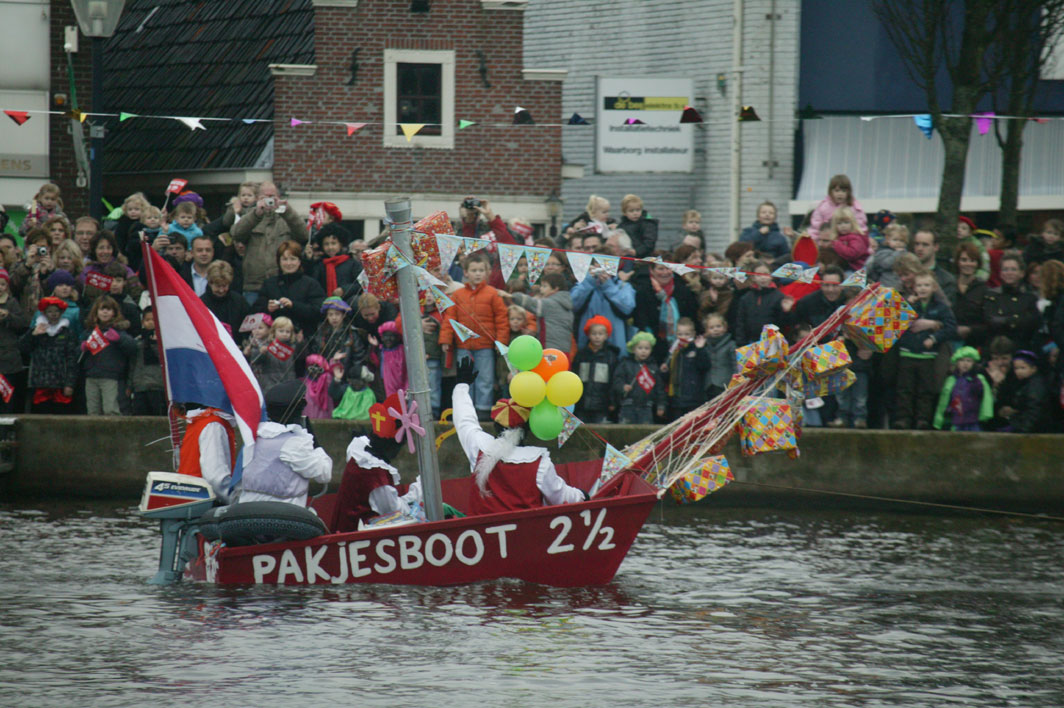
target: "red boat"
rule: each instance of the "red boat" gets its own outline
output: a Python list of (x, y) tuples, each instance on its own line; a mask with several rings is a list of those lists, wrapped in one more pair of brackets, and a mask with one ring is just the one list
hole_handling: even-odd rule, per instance
[[(591, 501), (570, 504), (325, 535), (303, 541), (231, 547), (197, 536), (198, 556), (185, 572), (187, 578), (221, 584), (309, 584), (382, 583), (421, 585), (451, 585), (503, 578), (511, 578), (554, 586), (579, 586), (607, 584), (614, 576), (658, 498), (657, 490), (629, 471), (613, 478)], [(559, 474), (585, 489), (600, 472), (601, 461), (558, 465)], [(443, 499), (457, 508), (468, 496), (469, 478), (442, 481)], [(322, 519), (332, 519), (335, 493), (315, 499), (313, 506)]]

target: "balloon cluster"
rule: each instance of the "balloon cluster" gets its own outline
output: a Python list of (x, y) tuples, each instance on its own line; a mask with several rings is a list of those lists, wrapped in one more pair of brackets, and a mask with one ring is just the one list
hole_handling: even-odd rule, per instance
[(564, 420), (560, 409), (573, 405), (579, 400), (583, 392), (583, 383), (576, 374), (568, 370), (569, 364), (567, 355), (556, 349), (543, 349), (537, 338), (527, 335), (522, 335), (511, 342), (507, 356), (510, 363), (520, 371), (512, 379), (509, 387), (510, 395), (515, 403), (530, 409), (529, 426), (532, 433), (540, 439), (545, 441), (557, 438), (563, 428)]

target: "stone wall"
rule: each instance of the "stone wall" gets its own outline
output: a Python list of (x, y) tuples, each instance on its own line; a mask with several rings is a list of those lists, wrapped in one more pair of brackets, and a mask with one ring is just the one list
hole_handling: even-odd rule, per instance
[[(842, 495), (870, 496), (1001, 509), (1060, 512), (1064, 505), (1064, 477), (1059, 468), (1060, 436), (1037, 436), (807, 429), (801, 440), (802, 455), (795, 462), (780, 454), (741, 458), (734, 441), (726, 452), (738, 480), (711, 498), (714, 504), (788, 504), (815, 508), (876, 502)], [(134, 418), (21, 416), (17, 420), (18, 445), (15, 472), (0, 478), (0, 498), (29, 497), (77, 497), (134, 500), (141, 494), (146, 470), (171, 470), (170, 439), (151, 444), (169, 433), (164, 418)], [(315, 421), (316, 436), (334, 460), (334, 485), (342, 472), (346, 447), (356, 426), (340, 421)], [(602, 457), (602, 442), (580, 431), (560, 452), (550, 445), (555, 461), (587, 460)], [(454, 435), (445, 441), (439, 452), (440, 474), (449, 477), (468, 473), (468, 465)], [(596, 431), (619, 448), (652, 432), (649, 426), (596, 426)], [(416, 477), (416, 459), (404, 451), (396, 461), (406, 482)], [(928, 508), (900, 507), (921, 512)], [(811, 492), (832, 491), (838, 496)]]

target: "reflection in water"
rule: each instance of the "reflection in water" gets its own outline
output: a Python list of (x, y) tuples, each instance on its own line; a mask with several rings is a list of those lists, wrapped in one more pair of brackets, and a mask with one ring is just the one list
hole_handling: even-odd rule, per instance
[(277, 587), (147, 586), (159, 548), (156, 528), (116, 505), (50, 504), (46, 507), (0, 506), (0, 576), (5, 597), (0, 605), (0, 705), (91, 705), (306, 703), (312, 700), (377, 705), (437, 705), (447, 699), (480, 705), (746, 705), (1058, 705), (1064, 682), (1064, 525), (1007, 519), (667, 507), (655, 512), (614, 582), (601, 588), (559, 589), (508, 581), (447, 588), (376, 586)]

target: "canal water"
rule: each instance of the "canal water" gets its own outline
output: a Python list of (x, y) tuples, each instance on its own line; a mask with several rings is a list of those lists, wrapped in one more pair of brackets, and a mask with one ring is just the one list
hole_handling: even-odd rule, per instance
[(144, 584), (156, 566), (158, 531), (127, 507), (114, 503), (0, 504), (0, 706), (283, 706), (287, 705), (476, 706), (1060, 706), (1064, 697), (1064, 524), (1016, 518), (734, 509), (665, 506), (657, 509), (610, 585), (583, 589), (555, 589), (510, 581), (449, 588), (384, 586), (219, 588), (189, 584), (162, 589)]

